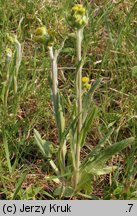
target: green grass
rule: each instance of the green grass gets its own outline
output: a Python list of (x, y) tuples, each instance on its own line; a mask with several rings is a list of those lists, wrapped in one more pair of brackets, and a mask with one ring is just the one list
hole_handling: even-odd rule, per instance
[[(53, 28), (60, 33), (63, 38), (68, 27), (65, 20), (65, 14), (71, 7), (74, 1), (70, 0), (65, 1), (61, 0), (55, 5), (53, 1), (46, 0), (44, 5), (43, 0), (15, 0), (11, 2), (7, 0), (0, 0), (0, 97), (2, 94), (2, 88), (6, 78), (5, 49), (8, 47), (14, 51), (14, 47), (8, 39), (7, 34), (16, 34), (23, 47), (23, 57), (19, 71), (18, 84), (18, 93), (14, 98), (12, 87), (10, 90), (8, 101), (8, 107), (6, 111), (0, 98), (0, 199), (56, 199), (53, 194), (53, 190), (59, 186), (55, 181), (50, 181), (46, 178), (52, 176), (52, 171), (49, 166), (47, 161), (44, 161), (35, 144), (33, 131), (35, 127), (41, 134), (43, 138), (52, 141), (57, 145), (57, 131), (50, 101), (50, 91), (48, 77), (50, 70), (50, 60), (42, 47), (38, 47), (34, 42), (32, 36), (41, 22), (50, 28)], [(82, 2), (87, 6), (89, 15), (89, 23), (85, 30), (83, 50), (87, 50), (87, 55), (83, 70), (83, 75), (89, 75), (92, 84), (94, 83), (97, 77), (101, 76), (101, 86), (95, 91), (94, 100), (99, 109), (99, 113), (90, 132), (86, 141), (88, 146), (81, 153), (81, 157), (85, 157), (86, 153), (102, 139), (110, 130), (113, 126), (114, 130), (108, 141), (108, 145), (126, 138), (133, 136), (136, 141), (137, 127), (137, 78), (132, 76), (132, 69), (137, 63), (136, 59), (137, 53), (137, 15), (137, 2), (133, 1), (115, 1), (116, 3), (110, 0), (95, 1), (83, 0)], [(118, 165), (118, 169), (112, 174), (94, 178), (90, 195), (94, 199), (137, 199), (137, 141), (133, 147), (128, 147), (107, 162), (111, 165)], [(72, 100), (74, 91), (75, 65), (75, 53), (73, 49), (75, 43), (73, 37), (67, 40), (64, 48), (59, 58), (59, 85), (64, 96), (64, 101), (67, 106), (66, 112), (69, 120), (70, 117), (68, 99)], [(83, 199), (81, 193), (77, 199)], [(63, 80), (62, 71), (65, 77)], [(89, 197), (84, 197), (84, 199), (89, 199)]]

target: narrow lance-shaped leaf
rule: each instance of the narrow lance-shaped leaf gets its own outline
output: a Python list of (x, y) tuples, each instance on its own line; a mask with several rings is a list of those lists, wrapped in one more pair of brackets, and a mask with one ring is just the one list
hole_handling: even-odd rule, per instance
[(34, 130), (34, 137), (36, 141), (36, 143), (38, 146), (40, 150), (44, 157), (48, 155), (45, 155), (45, 153), (43, 145), (43, 141), (40, 134), (39, 133), (35, 128)]
[(19, 179), (19, 180), (16, 186), (12, 199), (14, 200), (19, 192), (19, 190), (20, 190), (23, 183), (26, 177), (27, 173), (23, 173)]
[(101, 175), (104, 175), (114, 172), (114, 170), (118, 167), (116, 166), (105, 166), (105, 167), (92, 169), (92, 175), (99, 175), (97, 176)]
[(55, 173), (58, 175), (59, 173), (59, 171), (53, 160), (52, 161), (49, 157), (50, 153), (50, 149), (49, 146), (48, 147), (44, 145), (48, 145), (49, 145), (49, 142), (47, 142), (44, 140), (42, 140), (41, 135), (39, 133), (35, 128), (34, 130), (34, 135), (36, 142), (36, 143), (38, 146), (41, 152), (45, 159), (46, 158), (48, 160)]
[(87, 93), (83, 98), (83, 112), (84, 110), (83, 115), (83, 122), (88, 114), (89, 109), (92, 103), (92, 98), (95, 91), (99, 86), (100, 82), (100, 79), (97, 79), (94, 85), (92, 85), (90, 89)]
[(88, 132), (91, 127), (92, 124), (95, 117), (97, 113), (97, 107), (94, 106), (92, 110), (86, 118), (83, 124), (80, 134), (79, 134), (81, 146), (84, 146), (84, 143)]
[[(135, 141), (134, 137), (130, 137), (130, 138), (125, 139), (110, 146), (100, 152), (96, 155), (95, 159), (90, 161), (89, 159), (89, 161), (84, 168), (85, 170), (86, 168), (87, 172), (92, 172), (96, 169), (98, 169), (102, 168), (105, 164), (106, 161), (114, 155), (122, 150), (128, 146), (128, 145), (133, 144), (134, 144), (134, 139)], [(83, 169), (82, 167), (81, 172)]]
[(130, 138), (125, 139), (119, 142), (115, 143), (108, 147), (104, 150), (103, 150), (101, 154), (97, 157), (96, 162), (102, 161), (103, 163), (103, 161), (106, 162), (110, 157), (119, 152), (128, 146), (128, 145), (133, 144), (134, 144), (135, 137), (134, 139), (134, 137), (130, 137)]
[(5, 150), (6, 158), (8, 166), (9, 171), (11, 174), (12, 169), (11, 165), (10, 156), (9, 148), (7, 138), (5, 133), (3, 130), (3, 142)]
[(94, 160), (94, 159), (99, 152), (104, 148), (107, 141), (108, 141), (114, 130), (114, 128), (112, 128), (106, 135), (103, 139), (100, 140), (96, 147), (92, 150), (91, 151), (88, 155), (84, 160), (81, 166), (84, 168), (88, 162), (90, 159), (90, 161)]

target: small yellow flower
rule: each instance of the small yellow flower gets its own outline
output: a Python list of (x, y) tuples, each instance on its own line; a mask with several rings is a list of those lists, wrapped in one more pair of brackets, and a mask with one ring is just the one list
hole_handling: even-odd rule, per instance
[(85, 83), (84, 86), (85, 89), (88, 90), (91, 88), (91, 84), (87, 83)]
[(75, 14), (75, 12), (81, 14), (81, 15), (85, 15), (86, 10), (85, 9), (82, 4), (77, 4), (72, 7), (72, 10)]
[(82, 77), (82, 83), (84, 84), (89, 82), (89, 78), (85, 76), (86, 77)]

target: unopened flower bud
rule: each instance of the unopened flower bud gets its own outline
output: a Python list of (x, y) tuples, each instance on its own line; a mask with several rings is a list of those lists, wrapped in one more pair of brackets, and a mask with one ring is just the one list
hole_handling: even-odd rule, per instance
[(91, 88), (91, 84), (87, 83), (85, 83), (84, 86), (85, 90), (89, 90)]
[(45, 26), (41, 27), (38, 27), (35, 32), (34, 41), (36, 42), (43, 43), (48, 39), (46, 38), (50, 38), (49, 37), (47, 30)]
[(54, 36), (53, 31), (49, 30), (48, 31), (44, 25), (43, 27), (39, 27), (37, 28), (35, 33), (34, 40), (36, 42), (42, 43), (49, 47), (53, 45), (54, 41)]

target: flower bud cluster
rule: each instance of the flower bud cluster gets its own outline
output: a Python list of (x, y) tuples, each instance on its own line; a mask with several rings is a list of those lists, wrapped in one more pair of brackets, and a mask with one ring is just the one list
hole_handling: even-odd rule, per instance
[(43, 27), (38, 27), (35, 32), (34, 41), (36, 42), (45, 44), (48, 48), (49, 47), (53, 46), (55, 38), (55, 35), (53, 31), (51, 30), (47, 30), (45, 26), (41, 26)]
[(91, 85), (89, 83), (90, 79), (89, 81), (89, 77), (82, 77), (82, 82), (84, 90), (86, 90), (86, 91), (90, 89)]
[(87, 25), (88, 22), (88, 18), (86, 10), (83, 6), (82, 4), (77, 4), (72, 7), (70, 16), (68, 17), (68, 21), (71, 26), (72, 27), (76, 29), (80, 29), (82, 28), (86, 25)]

